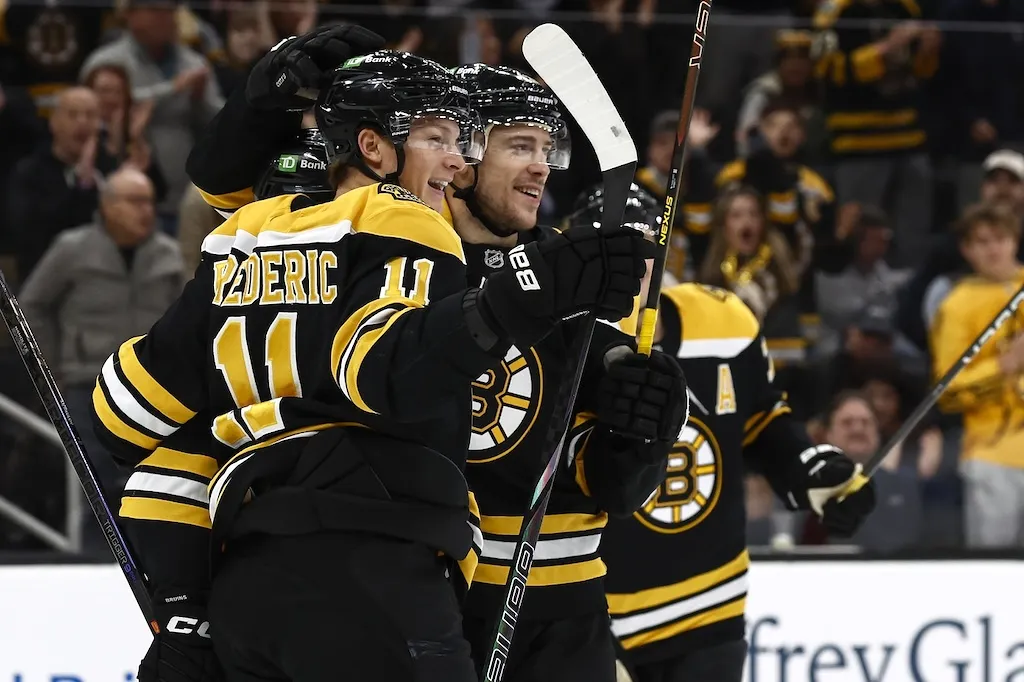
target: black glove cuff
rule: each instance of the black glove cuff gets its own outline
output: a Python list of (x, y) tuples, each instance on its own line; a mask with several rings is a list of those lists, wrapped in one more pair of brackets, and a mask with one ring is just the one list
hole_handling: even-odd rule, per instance
[(487, 303), (483, 301), (478, 288), (471, 288), (466, 291), (462, 300), (462, 309), (467, 329), (473, 339), (481, 349), (488, 353), (496, 353), (500, 351), (502, 355), (507, 351), (509, 340), (504, 334), (500, 325), (487, 308)]

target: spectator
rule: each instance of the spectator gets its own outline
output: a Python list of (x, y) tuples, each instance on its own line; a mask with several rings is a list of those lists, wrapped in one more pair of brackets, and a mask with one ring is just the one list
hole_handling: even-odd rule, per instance
[(147, 135), (161, 173), (167, 181), (168, 192), (157, 208), (159, 219), (164, 230), (173, 234), (176, 230), (176, 210), (188, 181), (185, 170), (185, 161), (196, 137), (223, 104), (223, 98), (206, 59), (177, 41), (176, 2), (169, 0), (129, 0), (126, 16), (128, 33), (117, 41), (101, 48), (89, 56), (82, 70), (83, 80), (96, 67), (109, 64), (120, 65), (130, 76), (133, 99), (140, 103), (153, 101), (153, 109)]
[(31, 154), (43, 136), (43, 128), (36, 114), (33, 102), (24, 88), (7, 87), (0, 83), (0, 140), (4, 141), (0, 148), (0, 254), (13, 254), (13, 246), (10, 242), (11, 231), (7, 223), (7, 188), (12, 171), (21, 159)]
[(759, 131), (763, 147), (756, 149), (748, 158), (735, 160), (723, 168), (715, 180), (719, 188), (740, 182), (752, 186), (767, 198), (768, 219), (786, 238), (800, 271), (809, 275), (801, 287), (806, 293), (806, 309), (810, 307), (812, 284), (809, 269), (819, 232), (824, 243), (830, 241), (835, 230), (835, 198), (831, 187), (818, 173), (797, 161), (806, 139), (804, 119), (796, 103), (778, 99), (766, 102), (761, 115)]
[(763, 199), (757, 191), (749, 187), (741, 186), (725, 190), (719, 198), (711, 224), (711, 244), (699, 272), (699, 281), (734, 291), (762, 321), (769, 309), (781, 297), (796, 291), (798, 274), (792, 256), (784, 238), (773, 228), (767, 225)]
[(54, 112), (49, 121), (52, 142), (21, 161), (12, 172), (7, 190), (7, 224), (17, 263), (18, 277), (23, 281), (60, 231), (90, 222), (97, 205), (97, 185), (100, 175), (111, 172), (118, 164), (98, 145), (99, 107), (97, 97), (87, 88), (75, 87), (64, 90), (59, 96)]
[[(144, 334), (181, 293), (184, 277), (180, 252), (173, 239), (154, 231), (154, 190), (148, 177), (136, 169), (126, 168), (113, 173), (104, 185), (99, 214), (95, 222), (63, 233), (54, 241), (24, 285), (20, 298), (45, 357), (52, 359), (72, 420), (79, 425), (89, 425), (93, 386), (106, 358), (127, 338)], [(122, 481), (110, 455), (106, 453), (88, 427), (78, 431), (109, 499), (117, 499)], [(95, 519), (87, 510), (83, 539), (84, 551), (106, 556), (108, 551)]]
[(214, 65), (217, 81), (223, 94), (227, 97), (237, 87), (243, 87), (250, 68), (275, 42), (273, 33), (266, 15), (268, 11), (265, 2), (258, 2), (251, 5), (234, 5), (227, 10), (226, 31), (227, 58)]
[[(841, 540), (841, 544), (853, 543), (870, 552), (890, 552), (915, 546), (921, 539), (922, 511), (919, 484), (914, 473), (900, 468), (898, 452), (892, 452), (872, 477), (875, 487), (877, 503), (875, 509), (850, 540)], [(826, 414), (826, 441), (841, 449), (855, 462), (864, 465), (878, 451), (880, 440), (877, 419), (866, 396), (857, 392), (841, 392), (834, 398)]]
[[(832, 154), (837, 158), (836, 183), (839, 200), (883, 207), (894, 218), (897, 260), (905, 266), (912, 265), (927, 246), (927, 236), (932, 227), (933, 173), (927, 150), (927, 137), (921, 115), (922, 83), (936, 73), (941, 35), (936, 28), (915, 22), (921, 15), (914, 3), (880, 2), (876, 0), (855, 0), (843, 3), (822, 3), (815, 18), (815, 26), (823, 32), (824, 53), (817, 70), (826, 82), (824, 107)], [(873, 24), (879, 28), (864, 28)]]
[[(706, 147), (718, 134), (720, 127), (712, 123), (709, 112), (698, 109), (693, 112), (688, 132), (686, 152), (688, 156), (682, 170), (680, 197), (685, 201), (676, 214), (665, 270), (677, 280), (692, 279), (694, 271), (706, 254), (716, 189), (713, 184), (713, 174), (706, 152)], [(679, 111), (664, 111), (657, 114), (651, 122), (646, 164), (636, 172), (636, 182), (660, 201), (664, 201), (680, 117)]]
[(780, 30), (776, 35), (775, 67), (749, 84), (745, 91), (743, 103), (739, 112), (735, 135), (738, 155), (746, 158), (752, 151), (752, 137), (758, 132), (765, 115), (765, 109), (771, 101), (780, 99), (791, 103), (801, 119), (802, 130), (809, 134), (805, 150), (805, 159), (809, 157), (817, 159), (821, 152), (824, 135), (819, 84), (814, 77), (814, 63), (811, 57), (813, 35), (806, 31)]
[(95, 68), (87, 75), (85, 83), (98, 96), (100, 117), (98, 145), (108, 156), (122, 164), (128, 164), (146, 173), (153, 183), (158, 202), (166, 192), (166, 184), (157, 164), (152, 161), (150, 147), (144, 135), (153, 107), (152, 100), (137, 107), (133, 102), (127, 73), (118, 65), (103, 65)]
[[(938, 307), (957, 280), (970, 270), (952, 232), (942, 235), (918, 268), (914, 276), (900, 296), (900, 310), (897, 317), (901, 330), (911, 342), (923, 349), (927, 346), (927, 329), (931, 327)], [(1019, 222), (1024, 223), (1024, 155), (1008, 148), (991, 153), (983, 163), (984, 175), (980, 191), (980, 202), (1003, 206), (1012, 212)], [(1018, 250), (1018, 258), (1024, 258), (1024, 244)]]
[[(778, 29), (791, 23), (791, 0), (715, 0), (705, 43), (701, 68), (700, 85), (696, 92), (697, 106), (706, 109), (730, 131), (735, 130), (745, 86), (772, 67), (776, 52), (775, 36)], [(677, 62), (680, 47), (679, 24), (669, 24), (656, 34), (661, 51), (661, 63), (673, 64)], [(721, 151), (714, 150), (714, 158), (729, 159), (735, 155), (735, 135), (729, 134), (718, 140)], [(678, 13), (693, 12), (697, 2), (673, 3)], [(681, 82), (673, 92), (682, 93)], [(659, 5), (661, 11), (669, 11)]]
[[(918, 405), (923, 397), (917, 381), (903, 373), (898, 364), (894, 362), (882, 364), (871, 369), (865, 377), (860, 389), (868, 399), (878, 422), (880, 438), (887, 443), (904, 424), (911, 410)], [(920, 479), (929, 479), (937, 473), (942, 462), (943, 450), (943, 439), (941, 431), (933, 419), (926, 418), (913, 429), (906, 439), (895, 446), (894, 452), (902, 467), (907, 469)]]
[[(950, 385), (939, 404), (944, 410), (962, 413), (964, 428), (961, 468), (964, 484), (964, 527), (968, 547), (1024, 547), (1024, 399), (1022, 395), (1024, 368), (1024, 311), (1018, 310), (978, 352), (970, 365), (962, 370)], [(940, 305), (931, 336), (935, 377), (943, 375), (991, 322), (1015, 290), (1024, 284), (1024, 267), (1017, 256), (1021, 232), (1020, 221), (1003, 207), (980, 205), (968, 209), (955, 228), (956, 238), (973, 274), (959, 282)]]
[(320, 22), (319, 9), (317, 0), (281, 0), (271, 3), (264, 3), (269, 10), (271, 25), (276, 34), (276, 40), (304, 34), (316, 27)]
[(99, 46), (106, 26), (113, 16), (113, 2), (109, 0), (95, 0), (85, 3), (69, 0), (0, 0), (0, 81), (9, 86), (25, 87), (34, 101), (39, 115), (47, 118), (52, 114), (60, 91), (77, 84), (80, 67), (90, 52)]
[(818, 405), (825, 404), (840, 391), (860, 388), (871, 370), (878, 366), (894, 362), (896, 358), (895, 349), (895, 333), (891, 310), (881, 305), (867, 305), (854, 321), (843, 330), (843, 344), (838, 353), (829, 357), (823, 356), (818, 368), (820, 379), (817, 383), (818, 393), (816, 400)]
[(896, 310), (896, 293), (908, 278), (911, 272), (895, 270), (885, 262), (891, 240), (891, 230), (886, 216), (878, 209), (868, 207), (860, 210), (851, 240), (853, 251), (852, 262), (836, 274), (817, 273), (815, 285), (816, 308), (822, 318), (816, 353), (827, 357), (838, 351), (844, 330), (857, 319), (869, 305), (878, 305), (888, 311)]

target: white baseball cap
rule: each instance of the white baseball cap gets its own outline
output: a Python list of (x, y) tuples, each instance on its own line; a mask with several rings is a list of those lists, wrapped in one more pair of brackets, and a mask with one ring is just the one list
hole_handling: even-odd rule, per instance
[(991, 153), (985, 160), (983, 164), (983, 169), (986, 174), (996, 170), (1003, 170), (1008, 172), (1015, 176), (1018, 180), (1024, 181), (1024, 154), (1008, 149), (1003, 149)]

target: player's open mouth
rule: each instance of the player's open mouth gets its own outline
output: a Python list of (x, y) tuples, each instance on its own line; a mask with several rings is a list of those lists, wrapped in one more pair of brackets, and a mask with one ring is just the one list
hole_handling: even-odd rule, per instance
[(534, 187), (522, 186), (518, 186), (520, 187), (515, 187), (516, 191), (529, 197), (535, 200), (539, 201), (542, 192), (542, 188)]
[(439, 180), (428, 180), (428, 185), (434, 189), (438, 191), (443, 192), (449, 183), (449, 181)]

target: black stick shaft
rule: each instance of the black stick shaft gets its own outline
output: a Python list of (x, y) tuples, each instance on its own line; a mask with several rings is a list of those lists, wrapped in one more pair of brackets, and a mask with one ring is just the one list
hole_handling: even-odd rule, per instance
[(991, 322), (936, 384), (928, 395), (918, 406), (898, 430), (869, 461), (864, 468), (865, 475), (869, 477), (874, 474), (891, 451), (901, 443), (933, 407), (958, 374), (971, 363), (981, 349), (1016, 312), (1024, 298), (1024, 286), (1022, 286), (999, 312)]
[[(560, 385), (541, 452), (549, 455), (538, 481), (513, 554), (513, 563), (503, 591), (502, 611), (491, 640), (490, 653), (482, 674), (484, 682), (500, 682), (504, 674), (505, 665), (521, 607), (525, 598), (526, 586), (535, 548), (565, 444), (566, 435), (574, 415), (574, 408), (596, 323), (596, 317), (589, 313), (584, 319), (582, 328), (578, 334), (577, 348), (571, 355), (566, 378)], [(603, 172), (605, 200), (602, 216), (602, 229), (621, 226), (629, 190), (635, 170), (634, 162)]]
[(154, 633), (157, 629), (148, 591), (135, 559), (104, 496), (56, 382), (45, 361), (25, 316), (6, 279), (0, 271), (0, 311), (49, 418), (61, 439), (67, 454), (85, 491), (88, 502), (98, 520), (112, 552), (125, 576), (143, 615)]
[(677, 213), (688, 134), (695, 103), (695, 98), (711, 9), (712, 0), (701, 0), (696, 13), (695, 24), (690, 56), (687, 65), (687, 75), (680, 110), (680, 117), (672, 157), (660, 229), (657, 238), (658, 253), (655, 259), (645, 304), (638, 321), (640, 325), (638, 347), (640, 353), (649, 355), (652, 349), (664, 271), (670, 246), (671, 229)]

